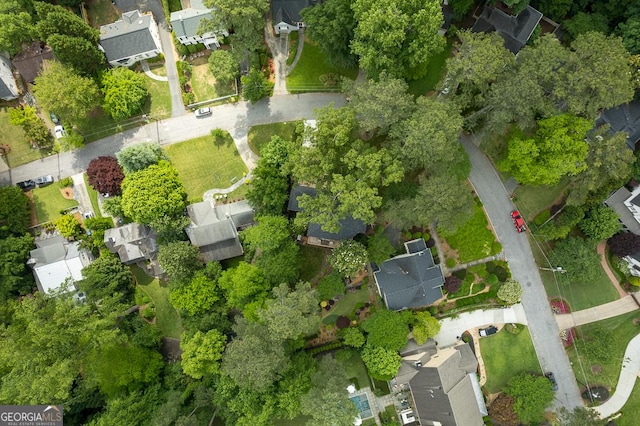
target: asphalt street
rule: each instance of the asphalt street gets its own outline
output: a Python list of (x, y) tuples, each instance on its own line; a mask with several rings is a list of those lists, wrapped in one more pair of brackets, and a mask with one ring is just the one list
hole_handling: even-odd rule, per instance
[(570, 410), (583, 404), (573, 372), (559, 335), (560, 330), (551, 310), (543, 284), (526, 234), (520, 234), (516, 231), (509, 213), (515, 208), (502, 182), (490, 161), (474, 143), (474, 137), (462, 135), (461, 141), (470, 158), (472, 166), (470, 179), (483, 206), (501, 244), (513, 278), (523, 286), (522, 305), (528, 321), (529, 329), (539, 362), (544, 372), (553, 372), (558, 383), (555, 405), (565, 407)]

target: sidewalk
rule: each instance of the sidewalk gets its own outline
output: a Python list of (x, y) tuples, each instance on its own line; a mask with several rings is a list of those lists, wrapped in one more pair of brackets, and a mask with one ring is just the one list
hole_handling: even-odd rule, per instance
[(555, 318), (561, 331), (569, 328), (594, 322), (618, 316), (639, 309), (637, 304), (631, 295), (628, 295), (618, 300), (590, 308), (578, 311), (568, 314), (563, 314), (555, 315)]

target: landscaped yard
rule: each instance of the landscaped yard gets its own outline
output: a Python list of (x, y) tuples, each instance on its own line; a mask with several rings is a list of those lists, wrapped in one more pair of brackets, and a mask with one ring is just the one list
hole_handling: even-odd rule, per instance
[(366, 368), (358, 352), (351, 349), (346, 349), (342, 351), (350, 351), (352, 355), (347, 359), (343, 359), (337, 352), (336, 355), (340, 362), (344, 366), (347, 376), (350, 378), (355, 378), (357, 387), (359, 389), (370, 386), (370, 379)]
[(252, 126), (249, 130), (248, 137), (248, 143), (253, 152), (259, 155), (262, 148), (270, 141), (272, 136), (277, 135), (288, 141), (293, 141), (297, 136), (296, 129), (300, 121), (293, 121), (291, 122), (283, 122)]
[(489, 226), (488, 222), (481, 204), (477, 199), (474, 208), (474, 214), (467, 222), (459, 227), (455, 233), (448, 233), (444, 231), (439, 231), (441, 236), (446, 239), (447, 244), (454, 250), (457, 250), (459, 263), (465, 263), (474, 260), (481, 259), (499, 252), (500, 250), (496, 243), (494, 235)]
[(322, 321), (325, 324), (334, 324), (338, 317), (343, 316), (350, 316), (354, 310), (356, 305), (360, 303), (365, 304), (369, 298), (369, 291), (367, 286), (362, 286), (361, 289), (354, 292), (347, 293), (343, 298), (337, 301), (335, 305), (324, 317)]
[(89, 23), (94, 28), (99, 28), (103, 25), (115, 22), (120, 17), (113, 1), (111, 0), (86, 0), (85, 2)]
[(215, 188), (226, 188), (242, 177), (248, 171), (237, 150), (231, 137), (227, 134), (225, 142), (216, 144), (212, 135), (201, 137), (166, 147), (166, 151), (172, 162), (178, 171), (181, 179), (186, 189), (189, 200), (201, 199), (203, 195), (207, 190)]
[(322, 271), (326, 256), (328, 256), (328, 249), (324, 249), (307, 245), (302, 245), (300, 248), (300, 253), (299, 258), (301, 268), (300, 279), (301, 281), (317, 282)]
[(136, 266), (132, 266), (131, 268), (138, 284), (148, 295), (154, 303), (156, 311), (156, 325), (164, 337), (171, 337), (179, 339), (183, 331), (181, 319), (178, 313), (169, 300), (169, 289), (160, 285), (159, 280), (149, 276), (141, 269)]
[(62, 195), (59, 184), (57, 182), (47, 186), (38, 188), (37, 188), (32, 191), (33, 197), (33, 201), (36, 211), (38, 223), (41, 224), (53, 221), (62, 215), (61, 211), (79, 205), (74, 199), (65, 199)]
[(83, 174), (85, 185), (87, 189), (93, 210), (96, 217), (102, 217), (98, 202), (98, 194), (96, 190), (90, 185), (89, 186), (88, 179), (86, 173)]
[[(169, 117), (172, 108), (168, 82), (155, 80), (145, 75), (145, 80), (149, 94), (149, 99), (144, 109), (145, 113), (148, 113), (153, 118), (159, 119)], [(150, 64), (152, 71), (159, 74), (165, 73), (164, 66), (154, 66)]]
[(200, 102), (217, 98), (223, 96), (231, 95), (235, 93), (235, 87), (233, 82), (225, 86), (217, 85), (215, 79), (209, 70), (207, 59), (206, 57), (200, 57), (193, 61), (192, 62), (191, 86), (194, 94), (195, 94), (195, 102)]
[(447, 44), (444, 50), (438, 54), (431, 57), (428, 62), (427, 73), (423, 78), (416, 80), (408, 81), (409, 88), (409, 92), (416, 96), (422, 96), (433, 90), (442, 78), (445, 71), (445, 65), (446, 59), (450, 56), (453, 43), (453, 39), (448, 39)]
[(636, 383), (632, 392), (629, 398), (626, 403), (621, 410), (622, 416), (616, 419), (616, 424), (620, 426), (636, 426), (639, 418), (640, 418), (640, 385), (636, 379)]
[(335, 79), (338, 83), (332, 86), (328, 86), (321, 82), (320, 77), (331, 74), (344, 76), (354, 80), (357, 76), (358, 71), (357, 67), (351, 68), (346, 68), (334, 67), (328, 64), (326, 58), (315, 43), (311, 41), (307, 37), (305, 40), (303, 50), (299, 61), (287, 78), (287, 89), (292, 93), (296, 93), (333, 90), (340, 90), (339, 79)]
[(9, 167), (15, 167), (41, 158), (41, 154), (40, 150), (31, 148), (28, 140), (22, 128), (10, 124), (8, 112), (8, 107), (1, 107), (0, 110), (0, 135), (0, 145), (7, 145), (11, 148), (8, 157)]
[(528, 329), (525, 327), (519, 334), (514, 335), (503, 329), (496, 334), (488, 337), (480, 338), (480, 345), (482, 357), (486, 368), (487, 380), (485, 387), (491, 393), (495, 393), (500, 392), (512, 377), (523, 372), (530, 372), (538, 374), (542, 374), (531, 339)]

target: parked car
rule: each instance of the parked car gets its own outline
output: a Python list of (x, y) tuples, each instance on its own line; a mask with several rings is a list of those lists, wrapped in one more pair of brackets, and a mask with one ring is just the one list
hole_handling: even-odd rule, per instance
[(36, 184), (34, 180), (26, 180), (24, 181), (18, 182), (17, 185), (18, 186), (24, 190), (29, 190), (35, 188)]
[(553, 391), (557, 391), (558, 390), (558, 386), (553, 373), (551, 372), (547, 372), (546, 374), (545, 372), (545, 377), (551, 382)]
[(203, 117), (207, 116), (212, 115), (212, 111), (211, 108), (207, 107), (205, 108), (201, 108), (195, 111), (196, 118), (197, 117)]
[(479, 335), (482, 337), (486, 337), (494, 334), (498, 332), (498, 328), (492, 325), (490, 326), (479, 330)]
[(511, 212), (511, 217), (513, 221), (514, 225), (516, 229), (519, 233), (526, 231), (526, 226), (524, 222), (524, 220), (518, 210), (515, 210)]
[(61, 125), (56, 125), (54, 128), (54, 132), (56, 139), (59, 139), (67, 135), (65, 130), (63, 126)]
[(51, 119), (53, 123), (57, 125), (59, 124), (59, 120), (57, 116), (52, 112), (49, 113)]
[(34, 180), (35, 184), (41, 186), (53, 183), (55, 181), (54, 180), (53, 176), (49, 175), (45, 175), (47, 176), (42, 176), (35, 179)]

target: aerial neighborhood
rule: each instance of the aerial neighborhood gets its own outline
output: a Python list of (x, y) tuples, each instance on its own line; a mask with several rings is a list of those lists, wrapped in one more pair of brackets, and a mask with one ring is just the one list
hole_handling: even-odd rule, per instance
[(139, 426), (304, 426), (480, 426), (485, 425), (636, 426), (640, 413), (640, 187), (640, 4), (635, 0), (66, 0), (2, 0), (0, 6), (0, 410), (18, 418), (45, 418), (47, 425)]

